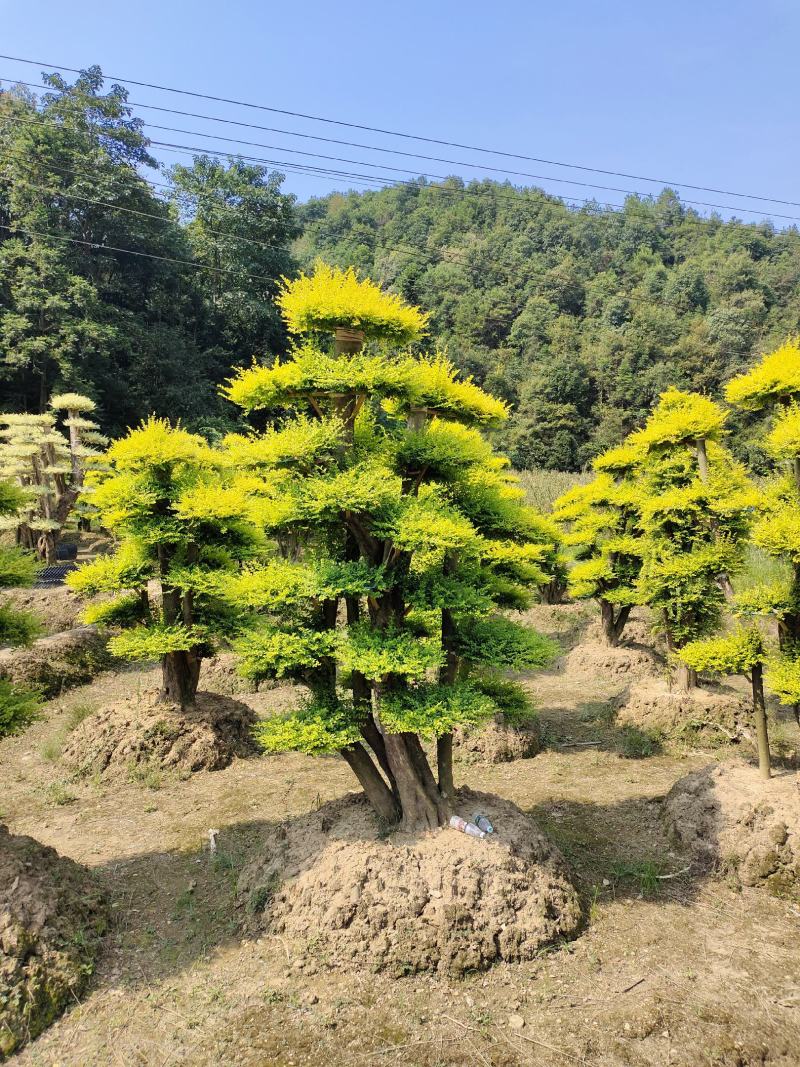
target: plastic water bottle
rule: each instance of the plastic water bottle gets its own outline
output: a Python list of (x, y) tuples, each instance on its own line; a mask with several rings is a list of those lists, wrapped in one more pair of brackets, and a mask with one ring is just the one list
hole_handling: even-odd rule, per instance
[(475, 813), (472, 818), (472, 821), (483, 831), (487, 834), (492, 834), (494, 830), (493, 826), (487, 816), (481, 813)]
[(458, 816), (455, 815), (450, 818), (450, 826), (455, 829), (468, 835), (482, 839), (486, 836), (485, 832), (473, 823), (469, 822)]

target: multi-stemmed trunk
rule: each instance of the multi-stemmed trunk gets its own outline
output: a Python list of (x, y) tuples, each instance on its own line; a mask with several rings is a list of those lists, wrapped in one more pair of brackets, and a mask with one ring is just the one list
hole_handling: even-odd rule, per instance
[(601, 630), (605, 644), (615, 648), (619, 643), (626, 624), (630, 615), (631, 605), (621, 605), (615, 614), (613, 602), (601, 597), (599, 601), (601, 612)]
[[(418, 735), (408, 732), (392, 734), (384, 729), (380, 719), (381, 700), (405, 682), (393, 675), (372, 682), (359, 672), (351, 672), (349, 681), (354, 705), (361, 713), (361, 732), (363, 741), (347, 746), (341, 754), (356, 776), (377, 815), (387, 824), (399, 823), (402, 830), (419, 832), (445, 825), (449, 816), (448, 797), (452, 795), (452, 736), (439, 743), (439, 783), (435, 779)], [(384, 543), (377, 541), (356, 515), (345, 513), (346, 530), (345, 556), (349, 560), (366, 559), (377, 565), (384, 561)], [(369, 601), (371, 624), (380, 629), (404, 625), (405, 607), (395, 589)], [(351, 442), (356, 418), (363, 402), (363, 396), (344, 395), (337, 399), (335, 409), (344, 424), (343, 452)], [(353, 356), (363, 347), (364, 335), (359, 331), (337, 327), (334, 338), (334, 351), (337, 356)], [(357, 624), (362, 614), (358, 597), (344, 597), (348, 627)], [(422, 428), (428, 413), (421, 410), (410, 415), (411, 428)]]
[(195, 701), (200, 671), (201, 659), (194, 649), (169, 652), (162, 659), (162, 683), (161, 696), (163, 700), (174, 703), (182, 708), (192, 705)]

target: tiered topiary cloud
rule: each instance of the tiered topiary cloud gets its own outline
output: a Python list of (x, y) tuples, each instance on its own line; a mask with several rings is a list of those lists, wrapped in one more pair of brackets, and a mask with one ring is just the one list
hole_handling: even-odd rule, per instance
[(780, 652), (768, 660), (767, 681), (784, 704), (793, 706), (800, 722), (800, 338), (788, 341), (774, 352), (765, 356), (753, 369), (732, 379), (727, 388), (727, 397), (730, 402), (747, 410), (762, 412), (768, 421), (763, 447), (776, 463), (775, 474), (765, 489), (758, 517), (752, 528), (752, 541), (768, 555), (785, 563), (787, 578), (758, 585), (736, 600), (740, 614), (770, 616), (777, 620)]
[[(261, 612), (261, 622), (237, 643), (243, 670), (252, 677), (293, 677), (307, 684), (312, 695), (300, 712), (263, 722), (258, 736), (268, 751), (342, 752), (380, 816), (409, 828), (434, 827), (446, 821), (453, 792), (452, 733), (456, 726), (480, 722), (521, 695), (500, 676), (506, 668), (540, 668), (556, 651), (550, 641), (500, 615), (499, 608), (527, 604), (528, 589), (550, 580), (557, 538), (553, 526), (526, 505), (504, 459), (494, 453), (478, 429), (505, 417), (505, 406), (459, 376), (444, 358), (390, 353), (385, 346), (419, 336), (425, 317), (356, 275), (319, 265), (314, 275), (287, 286), (280, 302), (291, 330), (334, 333), (333, 344), (305, 343), (280, 364), (246, 369), (229, 384), (227, 396), (247, 411), (264, 411), (276, 421), (264, 435), (233, 435), (224, 442), (239, 485), (253, 500), (253, 512), (277, 548), (274, 559), (230, 579), (229, 598)], [(422, 741), (437, 738), (438, 780), (429, 766)], [(365, 349), (357, 330), (375, 343)]]
[(117, 595), (87, 609), (85, 621), (113, 623), (124, 630), (110, 641), (111, 651), (124, 658), (162, 661), (163, 697), (183, 706), (194, 702), (202, 657), (209, 654), (215, 638), (236, 632), (238, 609), (225, 602), (220, 591), (225, 578), (258, 551), (262, 540), (249, 520), (250, 506), (245, 489), (234, 487), (225, 459), (201, 438), (154, 418), (111, 445), (106, 455), (108, 467), (89, 478), (94, 488), (93, 502), (105, 527), (115, 535), (119, 544), (113, 556), (101, 556), (67, 576), (70, 587), (89, 595), (107, 591)]
[[(21, 487), (25, 494), (16, 513), (3, 517), (3, 527), (16, 530), (18, 543), (35, 550), (49, 563), (55, 562), (57, 540), (74, 509), (84, 519), (92, 514), (91, 505), (83, 500), (85, 472), (101, 461), (102, 453), (98, 447), (108, 443), (95, 422), (86, 416), (96, 408), (93, 400), (80, 394), (70, 393), (51, 397), (51, 411), (43, 414), (0, 414), (0, 475)], [(66, 429), (66, 434), (59, 429), (59, 418)]]

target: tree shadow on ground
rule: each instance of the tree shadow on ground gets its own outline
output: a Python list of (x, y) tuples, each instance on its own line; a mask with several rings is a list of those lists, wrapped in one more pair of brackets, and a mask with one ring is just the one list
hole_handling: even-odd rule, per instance
[(541, 704), (536, 708), (542, 725), (543, 747), (562, 753), (578, 752), (590, 748), (604, 752), (611, 752), (627, 758), (640, 759), (660, 754), (663, 750), (663, 739), (655, 732), (629, 724), (616, 724), (616, 701), (624, 699), (625, 690), (620, 696), (611, 700), (585, 700), (568, 706)]
[(622, 899), (645, 899), (690, 905), (709, 873), (708, 867), (699, 865), (671, 840), (663, 815), (663, 796), (649, 797), (638, 796), (607, 805), (567, 800), (543, 803), (526, 810), (558, 847), (569, 864), (590, 922), (592, 909), (604, 901)]

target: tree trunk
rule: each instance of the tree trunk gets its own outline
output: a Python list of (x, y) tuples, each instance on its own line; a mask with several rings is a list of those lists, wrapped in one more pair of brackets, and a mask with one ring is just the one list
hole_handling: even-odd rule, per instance
[(400, 810), (392, 791), (388, 787), (365, 750), (361, 744), (357, 743), (342, 750), (343, 757), (356, 776), (372, 806), (378, 815), (386, 824), (393, 825), (399, 820)]
[(416, 735), (409, 733), (385, 735), (386, 752), (396, 782), (401, 810), (401, 829), (416, 832), (435, 829), (446, 824), (449, 816), (447, 805), (438, 789)]
[(618, 644), (621, 639), (623, 632), (629, 618), (632, 609), (631, 605), (622, 605), (619, 610), (614, 625), (614, 630), (615, 644)]
[(182, 708), (194, 704), (199, 678), (201, 660), (193, 649), (186, 651), (171, 652), (162, 657), (162, 683), (161, 698), (179, 705)]
[(608, 645), (612, 647), (616, 646), (617, 640), (613, 606), (609, 601), (601, 597), (599, 601), (601, 613), (601, 629), (604, 641)]
[[(445, 607), (442, 611), (441, 626), (441, 642), (445, 657), (445, 662), (439, 673), (440, 684), (452, 685), (457, 679), (460, 662), (456, 649), (456, 630), (452, 613)], [(453, 767), (453, 733), (449, 732), (437, 738), (437, 758), (438, 788), (443, 797), (452, 798), (455, 794)], [(452, 573), (454, 568), (452, 561), (446, 558), (444, 564), (444, 574)]]
[(54, 531), (46, 531), (39, 536), (37, 543), (37, 550), (40, 557), (49, 567), (57, 563), (56, 552), (56, 541)]
[(707, 483), (709, 479), (709, 468), (706, 441), (703, 439), (698, 439), (696, 443), (698, 466), (700, 477), (703, 482)]
[(698, 687), (698, 676), (696, 671), (685, 664), (681, 663), (678, 667), (676, 673), (676, 679), (679, 689), (687, 693)]
[(753, 667), (751, 678), (752, 684), (753, 706), (756, 728), (760, 776), (767, 779), (771, 778), (771, 765), (763, 683), (763, 667), (760, 663)]
[(566, 590), (565, 584), (557, 579), (554, 579), (539, 588), (542, 603), (546, 605), (559, 605), (563, 603)]
[(451, 799), (455, 794), (453, 770), (453, 733), (449, 732), (437, 737), (437, 758), (438, 784), (439, 790), (444, 798)]

